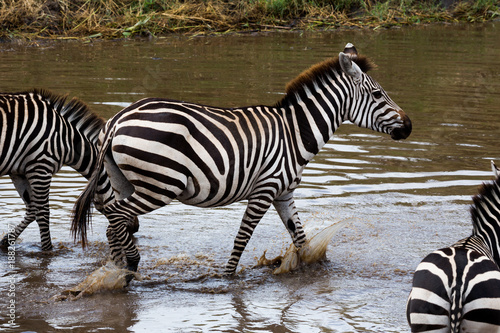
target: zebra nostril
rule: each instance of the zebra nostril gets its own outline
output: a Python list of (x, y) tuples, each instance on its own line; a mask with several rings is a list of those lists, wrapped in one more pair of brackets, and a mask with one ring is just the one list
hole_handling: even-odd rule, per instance
[(411, 134), (412, 130), (412, 124), (410, 119), (403, 111), (399, 111), (400, 115), (403, 122), (403, 126), (398, 128), (393, 129), (391, 133), (391, 138), (395, 140), (405, 139)]

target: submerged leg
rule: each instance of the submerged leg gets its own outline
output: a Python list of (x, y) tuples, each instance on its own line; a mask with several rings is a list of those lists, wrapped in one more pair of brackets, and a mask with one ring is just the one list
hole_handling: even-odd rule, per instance
[(235, 273), (238, 264), (241, 256), (246, 246), (252, 235), (255, 228), (269, 208), (271, 204), (271, 200), (266, 197), (258, 197), (256, 198), (249, 199), (247, 207), (238, 232), (234, 241), (234, 246), (231, 252), (231, 255), (224, 272), (225, 275), (231, 275)]
[(273, 204), (279, 215), (282, 221), (289, 232), (291, 236), (293, 242), (296, 248), (301, 248), (305, 244), (306, 240), (306, 236), (303, 230), (294, 201), (293, 197), (293, 193), (290, 193), (274, 200)]

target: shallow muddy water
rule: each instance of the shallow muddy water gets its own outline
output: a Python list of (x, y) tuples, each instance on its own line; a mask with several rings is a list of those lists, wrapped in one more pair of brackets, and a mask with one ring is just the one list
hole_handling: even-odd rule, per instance
[[(202, 209), (176, 203), (141, 217), (136, 242), (142, 257), (139, 270), (143, 280), (133, 282), (126, 290), (94, 294), (74, 301), (59, 301), (54, 297), (73, 287), (106, 262), (105, 217), (95, 212), (88, 249), (84, 251), (71, 240), (69, 228), (72, 203), (85, 185), (85, 180), (66, 167), (54, 177), (51, 195), (51, 229), (55, 251), (41, 254), (38, 228), (34, 223), (22, 235), (16, 247), (14, 264), (10, 267), (7, 253), (0, 253), (0, 332), (100, 332), (407, 332), (405, 305), (415, 267), (427, 253), (470, 235), (471, 229), (468, 208), (480, 182), (491, 180), (490, 159), (500, 161), (498, 138), (500, 133), (500, 22), (481, 25), (441, 25), (374, 31), (280, 33), (194, 38), (174, 36), (150, 41), (45, 42), (26, 44), (0, 43), (0, 90), (12, 92), (38, 87), (81, 98), (97, 113), (108, 118), (128, 104), (144, 97), (165, 97), (219, 106), (236, 106), (274, 103), (281, 97), (286, 83), (311, 65), (337, 54), (349, 41), (379, 66), (371, 74), (412, 119), (414, 131), (406, 141), (396, 142), (385, 135), (345, 124), (307, 167), (295, 197), (299, 212), (309, 234), (340, 220), (349, 219), (349, 223), (332, 238), (325, 260), (284, 275), (272, 275), (272, 267), (253, 267), (265, 250), (269, 258), (285, 251), (291, 240), (274, 210), (269, 211), (258, 226), (242, 258), (238, 274), (232, 278), (220, 278), (246, 205), (238, 203), (222, 208)], [(0, 234), (21, 220), (25, 208), (7, 176), (0, 178)], [(8, 325), (11, 300), (15, 301), (15, 325)]]

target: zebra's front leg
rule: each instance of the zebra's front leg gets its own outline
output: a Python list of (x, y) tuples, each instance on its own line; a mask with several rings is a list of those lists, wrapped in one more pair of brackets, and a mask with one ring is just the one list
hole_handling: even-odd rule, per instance
[(52, 174), (48, 173), (41, 173), (38, 171), (33, 171), (26, 175), (31, 188), (31, 202), (37, 209), (36, 218), (39, 228), (42, 247), (42, 250), (47, 251), (52, 249), (52, 244), (51, 240), (49, 218), (50, 218), (49, 199), (50, 185), (52, 177)]
[(234, 241), (234, 246), (229, 260), (224, 271), (224, 275), (233, 275), (235, 272), (241, 256), (246, 246), (252, 235), (255, 228), (269, 208), (272, 200), (260, 197), (259, 198), (249, 199), (246, 210), (236, 237)]
[(273, 204), (279, 215), (281, 219), (291, 236), (293, 242), (296, 248), (299, 249), (306, 243), (306, 236), (303, 230), (298, 214), (295, 204), (293, 196), (293, 192), (292, 192), (285, 195), (274, 200)]

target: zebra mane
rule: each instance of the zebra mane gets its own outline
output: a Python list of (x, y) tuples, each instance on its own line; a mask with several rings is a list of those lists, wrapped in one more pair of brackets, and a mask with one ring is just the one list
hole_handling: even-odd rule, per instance
[(41, 89), (34, 89), (27, 93), (29, 93), (40, 96), (40, 97), (49, 101), (53, 106), (54, 110), (67, 120), (73, 126), (84, 134), (93, 143), (97, 142), (97, 138), (100, 131), (105, 126), (105, 120), (91, 111), (85, 103), (74, 97), (67, 103), (67, 95), (58, 95), (47, 90)]
[[(275, 107), (280, 107), (284, 105), (288, 97), (303, 90), (305, 86), (310, 87), (316, 82), (326, 79), (328, 75), (333, 71), (341, 73), (342, 71), (338, 55), (337, 57), (327, 59), (315, 65), (304, 71), (298, 76), (287, 84), (285, 90), (286, 95), (280, 101), (276, 103)], [(372, 69), (376, 68), (376, 66), (371, 60), (364, 56), (358, 54), (357, 59), (353, 60), (360, 68), (365, 73)]]
[(490, 248), (493, 254), (497, 254), (500, 249), (500, 244), (494, 244), (490, 241), (494, 241), (500, 237), (500, 176), (493, 181), (488, 183), (483, 183), (479, 189), (479, 193), (473, 197), (473, 204), (470, 209), (473, 225), (473, 235), (481, 237)]

